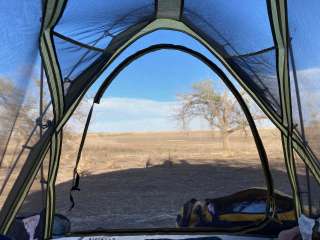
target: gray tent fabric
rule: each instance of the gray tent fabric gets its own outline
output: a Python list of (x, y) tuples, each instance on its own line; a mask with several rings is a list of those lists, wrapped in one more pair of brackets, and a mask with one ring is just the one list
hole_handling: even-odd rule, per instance
[[(54, 120), (45, 126), (45, 132), (33, 146), (27, 146), (31, 150), (10, 192), (1, 193), (1, 198), (6, 200), (0, 212), (0, 233), (5, 234), (9, 229), (41, 165), (46, 153), (50, 151), (50, 160), (48, 172), (44, 226), (44, 239), (51, 237), (55, 207), (55, 182), (59, 165), (64, 125), (71, 116), (90, 87), (127, 47), (147, 34), (162, 29), (168, 29), (182, 32), (194, 38), (209, 50), (225, 67), (280, 131), (282, 140), (287, 171), (291, 184), (297, 215), (302, 213), (301, 201), (296, 173), (294, 151), (299, 156), (315, 179), (320, 182), (319, 146), (320, 132), (319, 114), (320, 110), (319, 77), (320, 51), (319, 31), (316, 25), (319, 20), (319, 2), (315, 0), (304, 2), (298, 0), (286, 1), (267, 0), (258, 2), (254, 0), (241, 1), (205, 0), (201, 1), (187, 0), (106, 0), (54, 0), (34, 1), (15, 0), (0, 4), (0, 94), (0, 166), (1, 168), (19, 115), (27, 119), (28, 115), (22, 115), (22, 108), (28, 86), (32, 87), (32, 92), (36, 96), (37, 86), (31, 83), (42, 70), (42, 63), (46, 74)], [(34, 125), (44, 127), (43, 123), (35, 120)]]

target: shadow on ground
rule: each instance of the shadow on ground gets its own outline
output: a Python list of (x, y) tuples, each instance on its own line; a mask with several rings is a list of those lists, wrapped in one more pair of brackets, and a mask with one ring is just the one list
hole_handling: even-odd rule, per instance
[[(140, 228), (163, 227), (175, 227), (175, 218), (182, 204), (192, 198), (200, 199), (220, 197), (250, 187), (265, 187), (263, 173), (260, 166), (245, 167), (234, 165), (228, 161), (221, 161), (210, 164), (202, 164), (198, 165), (190, 164), (186, 161), (179, 163), (165, 163), (160, 166), (155, 166), (148, 168), (122, 170), (95, 175), (83, 176), (80, 181), (81, 191), (73, 194), (76, 204), (72, 211), (67, 211), (70, 206), (69, 195), (71, 181), (65, 182), (56, 186), (56, 212), (66, 215), (72, 221), (72, 230), (92, 230), (100, 228)], [(286, 173), (275, 169), (273, 175), (278, 190), (289, 193), (290, 189)], [(24, 205), (24, 209), (30, 211), (37, 211), (35, 203), (41, 199), (41, 192), (35, 192), (29, 196)]]

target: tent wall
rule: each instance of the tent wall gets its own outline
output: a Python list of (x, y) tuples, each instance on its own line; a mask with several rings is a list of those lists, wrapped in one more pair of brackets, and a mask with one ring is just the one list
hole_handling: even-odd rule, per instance
[(288, 174), (291, 183), (293, 196), (295, 203), (295, 208), (299, 217), (301, 213), (301, 208), (300, 204), (299, 193), (297, 186), (297, 179), (294, 162), (292, 140), (292, 134), (293, 130), (292, 117), (291, 101), (290, 88), (288, 62), (289, 61), (288, 40), (288, 32), (286, 12), (286, 4), (282, 2), (270, 1), (269, 5), (270, 19), (274, 37), (274, 41), (277, 47), (277, 67), (278, 77), (280, 84), (280, 90), (282, 113), (282, 122), (283, 126), (287, 129), (287, 135), (282, 134), (282, 140), (284, 151), (285, 162), (286, 162)]
[[(297, 128), (304, 139), (306, 144), (310, 146), (319, 160), (320, 154), (319, 142), (320, 138), (319, 111), (320, 111), (319, 76), (320, 59), (319, 52), (320, 48), (319, 41), (320, 43), (318, 28), (314, 26), (320, 21), (319, 14), (316, 13), (316, 9), (320, 7), (319, 2), (311, 0), (303, 4), (299, 1), (294, 0), (292, 1), (288, 1), (288, 25), (290, 32), (290, 39), (292, 54), (290, 69), (291, 84), (294, 84), (294, 76), (297, 82), (296, 90), (299, 91), (299, 99), (301, 106), (301, 119), (296, 113), (294, 120), (298, 126)], [(298, 113), (299, 111), (297, 104), (293, 109), (293, 112)]]
[(21, 108), (25, 99), (26, 92), (33, 77), (34, 71), (38, 71), (35, 66), (39, 58), (39, 48), (38, 41), (41, 24), (40, 20), (41, 14), (41, 1), (34, 1), (32, 2), (13, 2), (9, 4), (5, 2), (0, 2), (0, 16), (1, 20), (0, 25), (0, 41), (2, 46), (0, 53), (0, 167), (7, 164), (3, 162), (7, 149), (8, 145), (18, 119)]
[[(255, 49), (251, 49), (242, 35), (247, 32), (239, 27), (233, 31), (223, 33), (223, 29), (230, 29), (234, 24), (228, 15), (219, 15), (236, 2), (225, 3), (225, 1), (217, 2), (213, 6), (207, 1), (197, 4), (190, 0), (180, 1), (152, 0), (124, 1), (96, 1), (55, 0), (46, 2), (42, 25), (40, 41), (40, 48), (50, 90), (54, 115), (54, 125), (49, 128), (31, 152), (1, 212), (0, 221), (0, 232), (5, 233), (8, 229), (24, 198), (49, 147), (51, 152), (51, 158), (48, 176), (45, 238), (50, 237), (54, 210), (54, 184), (58, 168), (62, 139), (62, 128), (73, 112), (88, 89), (102, 73), (119, 55), (126, 48), (135, 41), (148, 33), (161, 29), (170, 29), (185, 33), (193, 37), (205, 46), (226, 68), (278, 128), (282, 134), (285, 158), (293, 190), (297, 210), (299, 215), (301, 210), (295, 172), (293, 152), (293, 147), (320, 183), (320, 169), (318, 160), (297, 129), (293, 127), (289, 74), (289, 58), (288, 50), (289, 46), (288, 17), (286, 1), (268, 0), (267, 6), (261, 5), (261, 11), (267, 11), (262, 15), (266, 18), (267, 12), (270, 22), (271, 34), (262, 37), (268, 41)], [(90, 57), (79, 64), (79, 54), (73, 54), (73, 49), (79, 49)], [(236, 11), (232, 16), (237, 16), (251, 22), (248, 13)], [(266, 68), (256, 68), (257, 63), (268, 62)], [(116, 7), (111, 12), (104, 12), (108, 5)], [(259, 36), (259, 29), (251, 28), (248, 30), (255, 29), (253, 37)], [(103, 24), (107, 13), (109, 18), (107, 26)], [(70, 77), (72, 84), (66, 88), (64, 84), (64, 80), (70, 83)], [(69, 62), (73, 62), (78, 71), (73, 70)], [(101, 32), (108, 33), (101, 38)], [(293, 41), (293, 48), (299, 38)], [(223, 22), (227, 25), (219, 25), (219, 21)], [(81, 32), (82, 27), (88, 31)], [(70, 32), (77, 34), (70, 36)], [(240, 38), (240, 43), (236, 42)]]
[[(261, 100), (259, 94), (251, 90), (248, 86), (237, 73), (233, 69), (228, 63), (223, 56), (222, 56), (203, 39), (192, 30), (184, 24), (173, 20), (165, 19), (158, 19), (148, 25), (138, 33), (135, 35), (117, 51), (103, 67), (100, 71), (101, 71), (108, 67), (119, 54), (128, 46), (133, 42), (146, 34), (154, 31), (158, 29), (170, 29), (180, 31), (188, 34), (192, 36), (206, 46), (226, 67), (239, 82), (241, 85), (257, 103), (266, 114), (279, 129), (287, 136), (289, 131), (282, 125), (282, 121), (274, 112), (269, 110), (268, 104)], [(294, 134), (293, 137), (295, 141), (293, 144), (297, 151), (306, 156), (310, 156), (304, 161), (309, 161), (309, 163), (316, 167), (315, 159), (311, 152), (305, 149), (302, 143), (301, 139), (299, 135)], [(101, 73), (90, 75), (92, 82), (85, 82), (85, 86), (81, 85), (81, 89), (88, 89), (88, 88), (100, 74)], [(66, 115), (75, 108), (81, 99), (82, 98), (78, 98), (69, 109)], [(76, 96), (80, 96), (84, 94), (79, 88), (75, 94), (76, 90), (72, 94)], [(76, 81), (72, 89), (77, 89)], [(74, 99), (71, 94), (70, 99)], [(308, 159), (314, 159), (310, 161)]]
[(154, 45), (137, 52), (127, 58), (116, 67), (110, 74), (99, 89), (94, 99), (94, 103), (99, 103), (104, 93), (113, 80), (115, 79), (120, 72), (132, 62), (136, 60), (140, 57), (151, 52), (163, 49), (171, 49), (180, 51), (188, 53), (197, 58), (207, 65), (213, 71), (219, 76), (237, 100), (241, 107), (247, 120), (255, 142), (259, 155), (261, 162), (262, 168), (264, 172), (266, 182), (268, 195), (268, 207), (269, 209), (265, 212), (269, 212), (271, 205), (274, 206), (273, 199), (272, 198), (274, 193), (273, 182), (269, 167), (269, 164), (266, 152), (261, 139), (254, 120), (246, 103), (242, 96), (220, 68), (211, 61), (199, 53), (188, 48), (178, 45), (162, 44)]
[[(274, 44), (268, 19), (268, 14), (266, 1), (246, 1), (245, 3), (237, 1), (217, 1), (213, 4), (207, 0), (200, 3), (190, 0), (184, 1), (183, 21), (190, 27), (207, 41), (216, 51), (220, 53), (232, 68), (238, 73), (248, 86), (253, 91), (276, 112), (281, 115), (278, 80), (276, 76), (276, 66)], [(257, 15), (251, 13), (258, 10), (261, 14)], [(237, 27), (241, 21), (243, 27)]]
[[(101, 56), (104, 49), (111, 45), (114, 39), (122, 33), (144, 22), (150, 22), (155, 16), (155, 2), (152, 0), (136, 0), (138, 1), (124, 0), (119, 4), (117, 0), (105, 1), (101, 0), (93, 1), (86, 1), (82, 0), (78, 1), (69, 1), (61, 18), (54, 29), (55, 33), (54, 40), (62, 74), (63, 81), (69, 81), (71, 84), (75, 78), (87, 68), (94, 61)], [(103, 51), (96, 51), (99, 49)]]

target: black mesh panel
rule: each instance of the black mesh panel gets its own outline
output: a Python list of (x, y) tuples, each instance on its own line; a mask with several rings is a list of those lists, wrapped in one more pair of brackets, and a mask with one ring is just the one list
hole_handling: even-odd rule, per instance
[[(306, 140), (319, 159), (320, 155), (320, 147), (319, 143), (320, 139), (320, 96), (319, 92), (320, 88), (320, 54), (320, 38), (318, 24), (320, 21), (318, 10), (320, 7), (320, 2), (314, 0), (303, 2), (296, 0), (288, 1), (288, 14), (291, 42), (296, 72), (300, 97)], [(293, 79), (291, 79), (291, 84), (293, 84)]]
[(272, 107), (279, 113), (281, 109), (279, 102), (279, 91), (277, 78), (276, 74), (275, 55), (275, 50), (273, 49), (262, 53), (251, 55), (247, 55), (232, 57), (231, 56), (230, 61), (234, 67), (243, 76), (244, 76), (247, 82), (251, 87), (257, 95), (261, 97), (271, 104)]
[[(184, 21), (202, 36), (217, 50), (226, 58), (229, 63), (246, 82), (252, 90), (259, 93), (258, 95), (280, 115), (281, 115), (279, 104), (280, 104), (277, 76), (275, 65), (276, 58), (272, 49), (274, 45), (267, 12), (266, 1), (247, 1), (244, 3), (241, 1), (209, 1), (207, 0), (199, 2), (197, 1), (185, 0)], [(260, 14), (253, 14), (258, 11)], [(253, 54), (257, 52), (262, 54)]]
[(70, 42), (63, 40), (55, 35), (54, 40), (56, 46), (56, 50), (59, 63), (61, 67), (61, 72), (65, 82), (65, 86), (68, 86), (68, 82), (73, 80), (80, 73), (84, 70), (101, 55), (101, 52), (79, 46)]
[[(296, 168), (298, 179), (298, 185), (300, 193), (300, 197), (302, 202), (303, 210), (304, 214), (314, 216), (319, 214), (320, 204), (319, 200), (320, 194), (320, 187), (316, 180), (310, 171), (306, 169), (306, 165), (305, 164), (298, 155), (298, 154), (295, 153), (295, 158)], [(310, 200), (309, 198), (310, 195)]]
[[(101, 53), (101, 52), (86, 48), (85, 46), (99, 48), (103, 50), (109, 45), (113, 38), (134, 25), (152, 20), (155, 15), (154, 1), (148, 0), (143, 0), (131, 1), (127, 0), (119, 2), (114, 0), (110, 1), (105, 1), (101, 0), (95, 1), (87, 1), (83, 0), (79, 1), (68, 1), (64, 14), (55, 28), (56, 33), (63, 35), (64, 40), (55, 36), (55, 43), (63, 78), (67, 78), (72, 81), (77, 76), (93, 62)], [(80, 46), (69, 42), (67, 38), (79, 42)]]

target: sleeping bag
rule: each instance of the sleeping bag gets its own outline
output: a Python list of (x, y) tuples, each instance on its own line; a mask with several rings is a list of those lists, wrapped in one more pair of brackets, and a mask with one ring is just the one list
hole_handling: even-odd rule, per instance
[[(233, 194), (228, 196), (200, 201), (193, 199), (185, 203), (177, 217), (176, 222), (178, 227), (209, 227), (228, 230), (235, 228), (239, 228), (253, 225), (264, 220), (266, 215), (267, 192), (266, 189), (258, 188), (251, 188)], [(277, 191), (275, 194), (276, 213), (274, 219), (269, 219), (269, 221), (260, 228), (253, 229), (252, 232), (257, 233), (261, 233), (274, 236), (278, 234), (282, 230), (290, 228), (297, 225), (293, 201), (289, 196)]]

